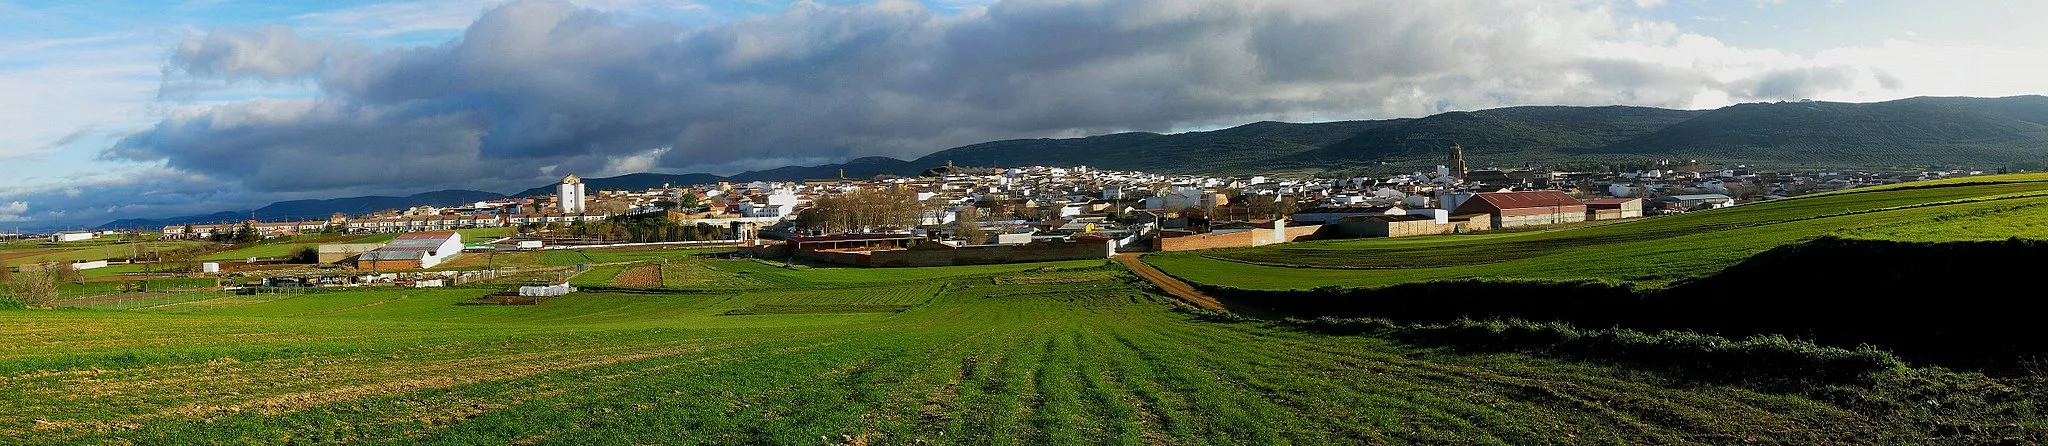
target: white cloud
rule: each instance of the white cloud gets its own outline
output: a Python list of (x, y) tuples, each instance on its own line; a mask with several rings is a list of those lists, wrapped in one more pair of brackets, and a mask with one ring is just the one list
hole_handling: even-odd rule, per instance
[(609, 157), (603, 169), (593, 176), (612, 176), (655, 171), (660, 157), (672, 149), (668, 147), (658, 147), (640, 153), (624, 156)]
[(16, 222), (27, 221), (26, 215), (29, 209), (29, 203), (22, 201), (12, 201), (4, 205), (0, 205), (0, 222)]

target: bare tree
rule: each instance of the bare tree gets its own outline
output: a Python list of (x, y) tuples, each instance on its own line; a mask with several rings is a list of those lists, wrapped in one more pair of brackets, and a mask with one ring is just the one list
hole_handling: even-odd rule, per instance
[(962, 240), (971, 244), (978, 244), (987, 243), (991, 233), (985, 229), (976, 222), (956, 222), (956, 235)]
[(803, 227), (829, 232), (862, 232), (876, 230), (911, 228), (918, 225), (923, 206), (915, 199), (914, 192), (898, 188), (887, 190), (855, 190), (840, 194), (825, 196), (813, 200), (813, 206), (799, 216), (799, 222)]
[(5, 292), (5, 297), (26, 306), (43, 306), (55, 301), (59, 296), (57, 285), (54, 272), (44, 271), (35, 273), (12, 274), (4, 284)]

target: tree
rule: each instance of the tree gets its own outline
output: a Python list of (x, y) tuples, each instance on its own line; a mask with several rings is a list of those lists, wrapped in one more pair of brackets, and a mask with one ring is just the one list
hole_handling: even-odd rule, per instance
[(29, 273), (13, 274), (9, 276), (6, 282), (0, 283), (0, 287), (5, 287), (4, 297), (25, 306), (40, 306), (45, 305), (58, 299), (59, 295), (57, 283), (53, 278), (53, 272), (46, 271), (41, 273)]
[(894, 188), (887, 190), (874, 190), (862, 189), (817, 198), (813, 202), (813, 206), (798, 217), (798, 223), (804, 227), (829, 232), (862, 232), (878, 230), (903, 229), (917, 226), (922, 207), (915, 198), (915, 193), (901, 188)]
[(58, 283), (78, 283), (84, 280), (83, 274), (80, 270), (73, 268), (70, 264), (66, 263), (51, 262), (45, 263), (43, 271), (49, 272), (52, 279)]
[(239, 243), (249, 243), (261, 240), (261, 234), (255, 229), (251, 223), (245, 222), (234, 232), (233, 241)]
[(981, 244), (986, 243), (992, 234), (976, 222), (956, 222), (955, 227), (956, 235), (962, 240), (970, 244)]

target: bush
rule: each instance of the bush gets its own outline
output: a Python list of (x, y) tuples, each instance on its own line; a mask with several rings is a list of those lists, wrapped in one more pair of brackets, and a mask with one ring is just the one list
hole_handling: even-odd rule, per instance
[(6, 283), (0, 285), (0, 296), (6, 301), (11, 302), (13, 306), (43, 306), (55, 301), (59, 296), (57, 283), (53, 274), (42, 272), (28, 272), (30, 273), (11, 274)]

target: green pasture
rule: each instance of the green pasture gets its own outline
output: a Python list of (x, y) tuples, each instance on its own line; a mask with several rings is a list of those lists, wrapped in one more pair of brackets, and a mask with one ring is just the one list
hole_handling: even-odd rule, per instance
[(471, 444), (1546, 444), (1800, 443), (1883, 444), (1997, 438), (2048, 429), (2025, 408), (1987, 409), (1854, 383), (1829, 388), (1830, 399), (1673, 378), (1620, 366), (1511, 353), (1457, 351), (1368, 336), (1326, 335), (1260, 323), (1204, 321), (1133, 284), (1135, 277), (1099, 262), (899, 269), (784, 268), (741, 260), (693, 262), (753, 290), (573, 294), (533, 306), (458, 305), (493, 289), (360, 289), (293, 295), (184, 295), (131, 304), (95, 303), (106, 310), (0, 310), (0, 438), (23, 444), (354, 443)]
[(124, 259), (140, 254), (145, 255), (152, 251), (166, 251), (185, 247), (206, 245), (206, 242), (184, 241), (153, 241), (133, 243), (97, 243), (80, 245), (62, 244), (55, 246), (23, 246), (9, 250), (0, 250), (0, 261), (11, 266), (37, 263), (87, 261), (109, 259)]

